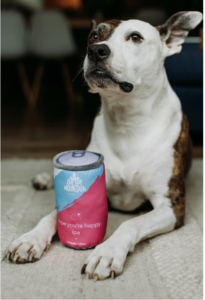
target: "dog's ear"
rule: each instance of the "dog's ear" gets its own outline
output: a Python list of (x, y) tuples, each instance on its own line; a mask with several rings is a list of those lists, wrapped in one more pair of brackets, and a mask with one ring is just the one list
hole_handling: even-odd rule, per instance
[(190, 30), (194, 29), (201, 21), (202, 19), (202, 13), (198, 12), (186, 11), (182, 12), (180, 12), (175, 14), (168, 19), (163, 25), (157, 27), (158, 32), (159, 31), (163, 46), (164, 54), (165, 56), (169, 56), (173, 54), (178, 53), (181, 51), (182, 47), (181, 45), (184, 41)]
[(96, 29), (97, 27), (97, 22), (93, 19), (91, 22), (90, 30)]

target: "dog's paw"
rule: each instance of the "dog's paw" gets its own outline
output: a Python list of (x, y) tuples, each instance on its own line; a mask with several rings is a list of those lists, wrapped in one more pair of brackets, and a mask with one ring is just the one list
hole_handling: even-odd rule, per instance
[(81, 271), (81, 274), (86, 274), (85, 277), (87, 279), (94, 278), (94, 281), (103, 280), (109, 277), (114, 278), (122, 273), (125, 260), (126, 260), (127, 255), (130, 250), (129, 245), (125, 239), (123, 243), (123, 236), (120, 241), (116, 235), (110, 237), (107, 241), (97, 246), (95, 249), (86, 260), (84, 265)]
[(45, 190), (53, 188), (54, 184), (54, 181), (53, 176), (45, 172), (39, 174), (35, 177), (32, 180), (33, 187), (38, 190)]
[(49, 248), (50, 244), (47, 242), (45, 238), (38, 237), (37, 231), (36, 233), (34, 230), (23, 235), (19, 238), (12, 242), (10, 246), (5, 250), (4, 254), (7, 259), (14, 263), (21, 263), (34, 262), (40, 259), (42, 255), (44, 250), (47, 252)]

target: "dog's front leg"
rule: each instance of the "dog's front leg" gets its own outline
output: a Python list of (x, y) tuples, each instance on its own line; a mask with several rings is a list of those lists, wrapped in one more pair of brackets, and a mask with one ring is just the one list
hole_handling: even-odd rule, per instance
[(133, 251), (136, 244), (141, 240), (160, 234), (168, 232), (174, 229), (176, 219), (172, 209), (168, 204), (162, 204), (154, 208), (155, 209), (150, 212), (144, 215), (134, 218), (123, 223), (120, 226), (108, 240), (97, 246), (87, 259), (82, 269), (81, 273), (86, 273), (86, 278), (88, 279), (94, 276), (94, 280), (102, 280), (110, 276), (113, 278), (118, 275), (122, 272), (124, 263), (126, 259), (128, 253)]
[(40, 259), (44, 250), (48, 251), (53, 235), (57, 232), (57, 210), (55, 209), (48, 215), (42, 219), (40, 221), (35, 228), (19, 237), (18, 239), (14, 240), (5, 252), (5, 256), (12, 262), (16, 263), (20, 263), (33, 262)]

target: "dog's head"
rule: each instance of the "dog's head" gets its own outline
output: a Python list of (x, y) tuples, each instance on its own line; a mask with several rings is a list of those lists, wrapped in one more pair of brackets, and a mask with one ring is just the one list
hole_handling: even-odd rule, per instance
[(166, 23), (158, 27), (154, 27), (147, 23), (142, 21), (136, 20), (121, 21), (115, 20), (104, 22), (97, 25), (95, 21), (92, 22), (92, 29), (88, 38), (87, 54), (84, 63), (84, 73), (85, 79), (90, 87), (90, 91), (96, 93), (103, 93), (103, 91), (116, 91), (122, 93), (129, 93), (136, 89), (142, 82), (153, 82), (157, 78), (159, 73), (163, 66), (165, 57), (181, 52), (181, 45), (184, 41), (189, 31), (197, 26), (202, 21), (202, 14), (199, 12), (180, 12), (168, 19)]

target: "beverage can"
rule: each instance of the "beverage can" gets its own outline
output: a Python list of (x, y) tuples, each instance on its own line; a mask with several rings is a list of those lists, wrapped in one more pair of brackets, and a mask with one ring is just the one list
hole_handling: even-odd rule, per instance
[(74, 150), (60, 153), (53, 158), (54, 170), (54, 181), (57, 212), (57, 223), (58, 233), (60, 240), (64, 245), (77, 249), (85, 249), (94, 247), (102, 242), (106, 232), (108, 211), (106, 192), (105, 173), (104, 158), (102, 154), (81, 150)]

